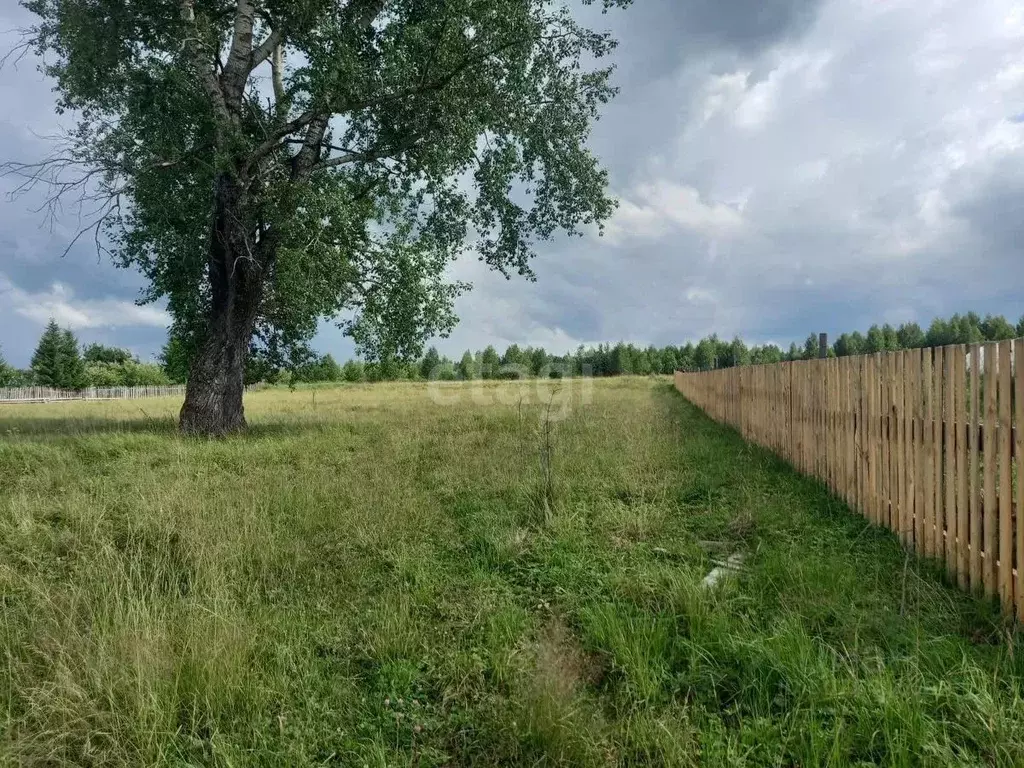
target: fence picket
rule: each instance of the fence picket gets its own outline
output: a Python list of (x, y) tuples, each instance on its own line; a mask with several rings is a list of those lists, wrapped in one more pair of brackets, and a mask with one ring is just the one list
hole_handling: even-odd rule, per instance
[(984, 572), (983, 582), (986, 594), (993, 595), (997, 591), (996, 556), (997, 549), (996, 528), (996, 479), (995, 440), (997, 412), (996, 366), (997, 346), (990, 343), (983, 346), (984, 368), (984, 413), (982, 425), (983, 433), (983, 450), (984, 499), (983, 504)]
[(903, 358), (903, 462), (905, 469), (903, 500), (905, 507), (903, 515), (900, 520), (903, 542), (903, 546), (909, 549), (914, 549), (913, 530), (914, 497), (918, 480), (914, 472), (913, 426), (914, 406), (913, 402), (915, 395), (913, 384), (912, 358), (909, 348), (900, 352)]
[(833, 360), (825, 359), (823, 363), (825, 386), (824, 384), (825, 432), (823, 436), (825, 443), (825, 476), (828, 481), (828, 489), (835, 494), (836, 490), (836, 426), (833, 420), (836, 409), (836, 393), (834, 389)]
[(1015, 392), (1015, 448), (1017, 475), (1016, 519), (1016, 608), (1018, 620), (1024, 621), (1024, 370), (1024, 339), (1018, 339), (1015, 343), (1014, 357), (1016, 366), (1014, 374)]
[(882, 495), (882, 410), (881, 403), (883, 354), (878, 352), (871, 356), (870, 375), (868, 380), (869, 392), (869, 419), (870, 439), (867, 457), (867, 483), (870, 487), (870, 494), (873, 518), (881, 525), (890, 525), (888, 502)]
[(1011, 433), (1011, 414), (1012, 383), (1011, 370), (1012, 342), (1008, 340), (998, 343), (999, 354), (998, 361), (998, 382), (999, 398), (998, 439), (999, 509), (999, 572), (1000, 596), (1004, 606), (1012, 606), (1014, 601), (1013, 574), (1014, 535), (1013, 531), (1011, 459), (1012, 444)]
[(954, 456), (954, 404), (953, 392), (954, 388), (953, 367), (954, 347), (948, 346), (943, 349), (943, 412), (945, 428), (944, 443), (944, 474), (943, 486), (945, 494), (944, 510), (945, 546), (947, 569), (951, 575), (955, 575), (957, 557), (955, 536), (956, 528), (955, 488), (956, 490)]
[(890, 356), (887, 352), (879, 357), (875, 377), (874, 390), (877, 394), (877, 406), (873, 418), (877, 435), (876, 446), (878, 462), (876, 470), (876, 482), (878, 490), (878, 509), (882, 525), (891, 527), (891, 510), (889, 500), (891, 486), (889, 477), (891, 461), (887, 435), (888, 411), (890, 407), (888, 385)]
[(933, 357), (931, 349), (923, 349), (922, 354), (922, 393), (924, 412), (924, 419), (922, 431), (922, 513), (922, 538), (918, 545), (917, 550), (921, 555), (931, 557), (935, 555), (935, 498), (934, 425), (936, 420), (934, 394)]
[(952, 420), (955, 434), (955, 471), (957, 522), (956, 526), (957, 554), (956, 568), (958, 585), (962, 589), (967, 589), (969, 585), (969, 512), (967, 504), (967, 485), (966, 396), (966, 374), (965, 363), (967, 351), (965, 345), (957, 345), (954, 349), (954, 416)]
[(982, 528), (981, 486), (979, 444), (981, 389), (981, 357), (979, 344), (971, 344), (970, 349), (970, 376), (969, 391), (970, 415), (968, 484), (969, 488), (970, 544), (970, 586), (973, 591), (980, 591), (983, 587), (982, 553), (983, 549)]
[(912, 430), (914, 494), (913, 500), (914, 508), (914, 550), (923, 555), (926, 540), (925, 511), (925, 498), (927, 486), (925, 480), (925, 467), (926, 461), (924, 436), (926, 417), (924, 393), (926, 388), (923, 370), (923, 350), (914, 348), (910, 353), (914, 397), (912, 417), (913, 423)]
[(897, 427), (897, 483), (896, 516), (893, 522), (893, 529), (897, 534), (905, 547), (908, 543), (906, 533), (908, 482), (907, 474), (908, 470), (906, 439), (907, 428), (906, 369), (906, 354), (904, 350), (894, 353), (896, 364), (896, 403), (897, 413), (896, 417)]
[(908, 408), (909, 426), (907, 435), (908, 443), (907, 459), (909, 480), (907, 505), (910, 522), (908, 529), (908, 537), (912, 542), (910, 548), (920, 551), (923, 535), (923, 507), (921, 500), (923, 485), (921, 481), (922, 461), (922, 438), (921, 383), (921, 349), (907, 350), (908, 367), (907, 374), (907, 383), (910, 394)]
[(945, 522), (945, 514), (944, 427), (944, 375), (943, 377), (945, 349), (937, 346), (933, 351), (933, 384), (934, 420), (932, 425), (933, 437), (934, 505), (934, 528), (933, 532), (934, 542), (933, 555), (939, 559), (945, 559), (946, 555)]
[(858, 358), (855, 373), (855, 399), (856, 441), (857, 452), (855, 464), (856, 468), (856, 489), (855, 506), (857, 510), (870, 519), (870, 510), (867, 505), (865, 495), (866, 484), (864, 468), (867, 451), (867, 443), (865, 434), (864, 393), (865, 368), (867, 364), (867, 356)]

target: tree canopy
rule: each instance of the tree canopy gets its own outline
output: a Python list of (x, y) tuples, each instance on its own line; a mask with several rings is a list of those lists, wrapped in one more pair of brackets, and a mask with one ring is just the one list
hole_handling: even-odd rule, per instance
[(97, 343), (91, 343), (83, 351), (82, 356), (85, 363), (124, 364), (133, 361), (137, 361), (136, 357), (127, 349), (112, 347)]

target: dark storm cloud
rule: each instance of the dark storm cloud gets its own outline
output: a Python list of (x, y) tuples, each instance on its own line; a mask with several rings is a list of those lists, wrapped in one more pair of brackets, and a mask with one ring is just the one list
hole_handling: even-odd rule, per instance
[(814, 17), (822, 0), (738, 0), (729, 3), (712, 0), (639, 0), (625, 12), (594, 15), (587, 20), (595, 29), (611, 29), (619, 42), (614, 61), (616, 68), (614, 82), (621, 89), (618, 97), (608, 105), (594, 135), (593, 144), (608, 168), (622, 177), (653, 147), (661, 147), (671, 142), (688, 107), (678, 95), (699, 87), (707, 73), (736, 66), (738, 62), (751, 59), (763, 50), (800, 33)]
[(611, 28), (621, 44), (616, 62), (620, 81), (626, 91), (646, 85), (652, 80), (671, 74), (685, 61), (714, 54), (725, 55), (732, 53), (751, 56), (772, 45), (799, 34), (814, 18), (822, 0), (644, 0), (638, 0), (627, 12), (595, 15), (587, 21), (597, 29)]
[(686, 43), (700, 42), (717, 47), (730, 47), (745, 53), (755, 52), (766, 46), (800, 34), (811, 23), (820, 4), (819, 0), (681, 0), (660, 0), (650, 4), (657, 8), (658, 19), (651, 18), (650, 30), (659, 29), (665, 34), (675, 33), (680, 41)]
[(972, 252), (964, 254), (964, 262), (976, 267), (979, 263), (989, 263), (993, 267), (1001, 266), (1007, 270), (1011, 288), (1023, 289), (1024, 276), (1024, 157), (1016, 157), (997, 168), (991, 168), (979, 178), (961, 178), (961, 199), (955, 201), (951, 213), (967, 222), (969, 229), (975, 234)]

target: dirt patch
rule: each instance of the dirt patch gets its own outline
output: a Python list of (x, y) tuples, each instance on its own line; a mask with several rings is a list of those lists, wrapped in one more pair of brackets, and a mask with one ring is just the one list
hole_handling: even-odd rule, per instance
[(568, 701), (581, 687), (597, 685), (604, 676), (604, 666), (600, 657), (585, 650), (563, 620), (553, 616), (546, 624), (538, 637), (535, 670), (535, 685), (538, 693), (545, 694), (559, 701)]

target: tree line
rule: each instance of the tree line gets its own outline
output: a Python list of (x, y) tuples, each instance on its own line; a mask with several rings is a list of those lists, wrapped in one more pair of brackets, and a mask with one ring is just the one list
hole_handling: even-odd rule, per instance
[(63, 329), (52, 319), (43, 331), (27, 369), (18, 369), (12, 366), (0, 355), (0, 387), (19, 387), (40, 386), (71, 390), (76, 390), (93, 387), (103, 388), (107, 387), (158, 386), (172, 383), (160, 364), (142, 362), (128, 350), (95, 343), (82, 347), (71, 329)]
[[(276, 383), (342, 381), (350, 382), (424, 379), (447, 380), (497, 379), (544, 376), (549, 377), (670, 374), (677, 370), (696, 371), (818, 358), (819, 338), (812, 332), (801, 346), (793, 342), (786, 351), (774, 344), (748, 345), (738, 337), (728, 341), (713, 334), (693, 344), (642, 347), (625, 343), (582, 346), (567, 354), (553, 354), (541, 347), (525, 347), (513, 344), (500, 354), (493, 345), (477, 351), (466, 350), (458, 361), (443, 355), (433, 346), (418, 361), (366, 362), (351, 359), (340, 366), (331, 355), (311, 356), (306, 362), (289, 370), (268, 369), (256, 355), (251, 359), (247, 380)], [(829, 356), (838, 357), (915, 348), (974, 343), (1024, 337), (1024, 316), (1014, 325), (1001, 315), (981, 316), (972, 312), (933, 320), (926, 330), (916, 323), (873, 325), (864, 333), (857, 331), (840, 335), (828, 349)]]
[[(713, 335), (679, 346), (639, 346), (625, 343), (582, 346), (567, 354), (553, 354), (541, 347), (522, 347), (513, 343), (502, 354), (492, 345), (478, 351), (466, 350), (457, 361), (443, 355), (433, 346), (418, 360), (365, 362), (354, 358), (340, 365), (330, 354), (318, 355), (309, 351), (285, 367), (254, 351), (247, 360), (245, 375), (246, 383), (293, 384), (303, 382), (365, 382), (426, 379), (459, 380), (512, 378), (670, 374), (677, 370), (697, 371), (816, 358), (819, 354), (817, 334), (810, 334), (802, 346), (792, 343), (787, 351), (774, 344), (749, 346), (738, 337), (728, 341)], [(144, 363), (127, 350), (92, 343), (82, 350), (74, 334), (51, 321), (40, 338), (29, 369), (19, 371), (6, 363), (0, 354), (0, 386), (46, 386), (68, 389), (184, 383), (188, 373), (187, 359), (172, 336), (161, 352), (158, 363)], [(953, 344), (965, 344), (1024, 337), (1024, 316), (1014, 325), (1001, 315), (980, 316), (972, 312), (933, 320), (926, 331), (916, 323), (873, 325), (865, 332), (842, 333), (828, 349), (828, 355), (836, 357)]]
[[(857, 332), (842, 334), (831, 347), (830, 353), (840, 357), (844, 356), (957, 344), (969, 344), (1005, 340), (1024, 336), (1024, 316), (1014, 325), (1001, 315), (987, 315), (984, 319), (972, 311), (965, 314), (955, 314), (947, 319), (935, 318), (925, 332), (917, 323), (906, 323), (897, 327), (887, 324), (880, 326), (875, 324), (864, 334)], [(811, 347), (817, 350), (817, 339), (812, 335), (805, 344), (805, 351)]]

